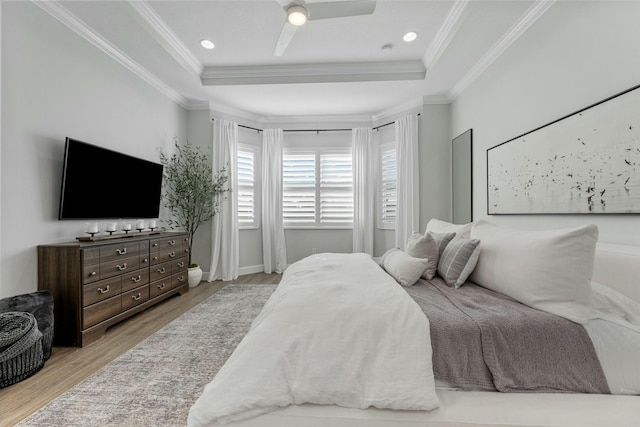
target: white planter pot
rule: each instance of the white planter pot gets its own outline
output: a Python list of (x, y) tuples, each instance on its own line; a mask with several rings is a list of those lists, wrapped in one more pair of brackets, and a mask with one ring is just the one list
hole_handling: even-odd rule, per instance
[(192, 267), (188, 268), (188, 283), (189, 287), (197, 287), (200, 282), (202, 278), (203, 273), (200, 267), (196, 267)]

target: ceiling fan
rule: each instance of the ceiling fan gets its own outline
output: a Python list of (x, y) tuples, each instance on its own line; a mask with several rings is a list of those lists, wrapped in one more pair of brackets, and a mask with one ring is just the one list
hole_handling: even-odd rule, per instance
[(296, 0), (292, 2), (289, 0), (279, 0), (279, 1), (286, 13), (286, 19), (282, 29), (274, 51), (274, 56), (282, 56), (292, 39), (298, 27), (304, 25), (307, 20), (314, 20), (363, 15), (372, 14), (376, 7), (376, 0), (360, 0), (334, 1), (314, 3), (306, 3), (302, 0)]

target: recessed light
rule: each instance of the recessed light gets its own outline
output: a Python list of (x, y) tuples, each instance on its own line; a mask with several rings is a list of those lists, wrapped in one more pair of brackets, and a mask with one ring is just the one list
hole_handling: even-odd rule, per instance
[(200, 41), (201, 46), (207, 49), (214, 49), (215, 46), (213, 42), (209, 40), (205, 39), (204, 39)]
[(415, 32), (412, 31), (407, 33), (403, 36), (403, 40), (406, 42), (410, 42), (413, 41), (417, 38), (418, 34)]

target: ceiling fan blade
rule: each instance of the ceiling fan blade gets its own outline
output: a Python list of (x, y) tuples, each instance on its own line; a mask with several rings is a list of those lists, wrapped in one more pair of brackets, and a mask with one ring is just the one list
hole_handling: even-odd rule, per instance
[(375, 10), (376, 6), (376, 0), (351, 0), (349, 1), (341, 1), (314, 3), (307, 3), (305, 6), (309, 13), (308, 20), (313, 20), (353, 16), (372, 14)]
[(293, 25), (288, 22), (285, 22), (282, 29), (277, 43), (274, 52), (274, 56), (282, 56), (290, 43), (296, 31), (297, 27)]

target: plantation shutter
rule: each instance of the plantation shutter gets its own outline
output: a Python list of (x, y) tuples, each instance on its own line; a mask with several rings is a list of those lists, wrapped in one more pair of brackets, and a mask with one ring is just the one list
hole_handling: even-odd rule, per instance
[(319, 155), (320, 161), (320, 184), (319, 188), (320, 196), (320, 203), (319, 212), (321, 224), (349, 225), (353, 223), (353, 190), (352, 157), (351, 153), (339, 154), (321, 154)]
[(283, 222), (293, 225), (315, 225), (316, 221), (316, 158), (315, 153), (306, 153), (302, 154), (283, 154)]
[(391, 225), (395, 224), (397, 211), (397, 166), (396, 147), (381, 151), (381, 221), (383, 225)]
[(255, 225), (255, 166), (254, 151), (239, 149), (237, 153), (237, 165), (238, 187), (237, 191), (238, 199), (238, 222), (240, 226), (245, 225)]

